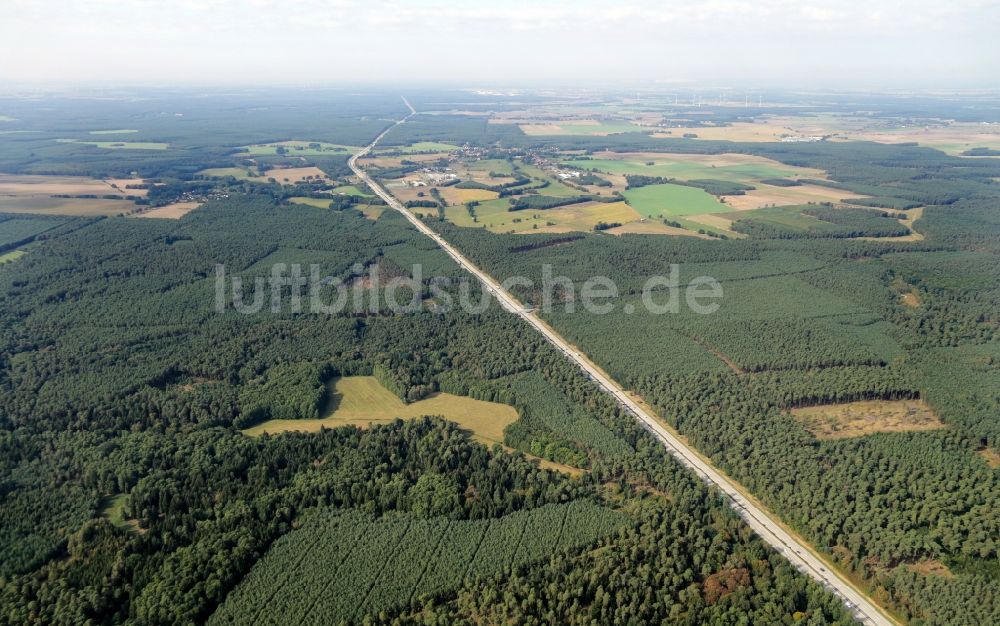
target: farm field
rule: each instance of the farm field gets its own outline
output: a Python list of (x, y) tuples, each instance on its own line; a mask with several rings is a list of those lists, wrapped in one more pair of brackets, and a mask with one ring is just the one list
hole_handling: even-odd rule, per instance
[(752, 122), (735, 122), (729, 125), (712, 127), (676, 128), (654, 133), (653, 137), (674, 138), (693, 133), (700, 140), (724, 140), (744, 142), (779, 142), (785, 137), (827, 137), (829, 141), (872, 141), (882, 143), (916, 143), (955, 155), (976, 147), (1000, 149), (1000, 123), (987, 124), (938, 120), (923, 124), (901, 120), (888, 121), (879, 118), (827, 113), (819, 113), (799, 116), (765, 115)]
[(724, 202), (736, 210), (756, 209), (768, 206), (795, 205), (810, 203), (835, 202), (848, 202), (852, 199), (862, 198), (867, 196), (852, 193), (847, 191), (819, 185), (805, 184), (789, 187), (782, 187), (754, 182), (756, 189), (747, 191), (742, 195), (731, 195), (725, 196)]
[(445, 153), (405, 153), (401, 155), (387, 156), (376, 154), (374, 155), (367, 155), (359, 161), (366, 167), (371, 167), (392, 168), (404, 166), (404, 162), (419, 163), (434, 162), (448, 155)]
[(562, 183), (558, 178), (536, 166), (523, 163), (518, 163), (517, 168), (522, 174), (539, 181), (546, 181), (550, 184), (542, 190), (543, 195), (558, 197), (569, 197), (579, 195), (578, 191)]
[(522, 233), (590, 231), (600, 222), (625, 224), (640, 221), (644, 217), (633, 208), (624, 202), (585, 202), (557, 207), (553, 209), (509, 211), (510, 205), (507, 198), (485, 201), (475, 207), (475, 222), (463, 205), (446, 207), (445, 214), (450, 221), (460, 226), (483, 227), (493, 232), (502, 233)]
[(221, 178), (231, 176), (238, 179), (251, 179), (260, 175), (255, 168), (239, 167), (223, 167), (221, 168), (209, 168), (197, 172), (198, 175)]
[(179, 219), (185, 215), (201, 206), (201, 202), (191, 201), (189, 202), (178, 202), (155, 208), (135, 214), (135, 217), (146, 218), (173, 219)]
[(4, 253), (0, 253), (0, 265), (11, 263), (24, 256), (26, 252), (22, 250), (12, 250)]
[(715, 141), (764, 142), (775, 142), (780, 141), (782, 137), (800, 134), (792, 128), (764, 118), (759, 121), (751, 122), (736, 122), (723, 126), (704, 126), (688, 128), (674, 128), (656, 132), (652, 136), (658, 138), (676, 138), (691, 134), (695, 135), (697, 139)]
[(493, 191), (478, 189), (463, 189), (450, 186), (439, 189), (441, 195), (449, 205), (458, 205), (473, 201), (483, 201), (494, 200), (498, 198), (498, 193)]
[(904, 432), (933, 430), (944, 428), (944, 425), (927, 404), (919, 400), (872, 400), (833, 405), (824, 405), (791, 409), (791, 413), (812, 433), (819, 439), (840, 439), (856, 437), (883, 432)]
[(22, 175), (18, 174), (0, 174), (0, 196), (97, 195), (118, 195), (123, 197), (127, 195), (142, 195), (143, 190), (127, 190), (124, 185), (144, 183), (142, 179), (109, 179), (103, 180), (79, 176)]
[(364, 427), (374, 423), (386, 423), (398, 419), (410, 419), (428, 415), (439, 415), (472, 432), (476, 438), (489, 444), (502, 442), (504, 428), (518, 419), (517, 411), (511, 406), (443, 393), (438, 393), (426, 399), (406, 404), (371, 376), (352, 376), (335, 379), (330, 387), (332, 392), (331, 403), (324, 418), (316, 420), (270, 420), (245, 430), (245, 434), (252, 436), (292, 431), (299, 432), (314, 432), (321, 429), (349, 425)]
[(330, 193), (366, 197), (374, 197), (374, 194), (363, 190), (354, 185), (340, 185), (331, 190)]
[[(148, 191), (126, 189), (127, 184), (142, 184), (142, 179), (113, 179), (105, 180), (76, 176), (23, 175), (0, 174), (0, 213), (32, 213), (50, 215), (84, 216), (93, 215), (115, 215), (131, 212), (135, 206), (133, 202), (125, 199), (127, 195), (144, 196)], [(97, 196), (84, 198), (72, 197), (52, 197), (57, 196)], [(102, 196), (118, 196), (110, 199)]]
[(131, 213), (135, 207), (133, 202), (122, 199), (78, 198), (54, 198), (50, 196), (30, 194), (5, 195), (0, 192), (0, 212), (46, 215), (83, 216), (110, 216)]
[(537, 212), (523, 211), (518, 213), (531, 213), (538, 216), (517, 225), (516, 232), (554, 232), (591, 231), (599, 222), (624, 224), (639, 221), (643, 217), (633, 208), (624, 202), (605, 203), (601, 202), (587, 202)]
[(115, 150), (136, 150), (159, 151), (167, 150), (170, 147), (170, 143), (160, 142), (140, 142), (118, 141), (89, 141), (77, 139), (58, 139), (57, 142), (64, 143), (73, 143), (91, 145), (99, 148)]
[(822, 178), (825, 174), (819, 169), (792, 166), (759, 156), (736, 154), (706, 155), (649, 153), (613, 153), (599, 152), (594, 154), (592, 159), (566, 159), (565, 164), (587, 170), (617, 174), (637, 174), (686, 180), (699, 179), (716, 179), (744, 183), (751, 183), (767, 178)]
[(979, 124), (950, 122), (945, 125), (930, 125), (926, 126), (912, 125), (906, 127), (883, 129), (866, 129), (843, 133), (843, 139), (848, 140), (874, 141), (882, 143), (900, 143), (915, 142), (921, 145), (939, 149), (949, 154), (956, 155), (973, 148), (988, 148), (1000, 150), (1000, 123), (986, 124)]
[(400, 146), (383, 147), (375, 152), (376, 157), (382, 154), (400, 152), (405, 154), (416, 153), (446, 153), (459, 150), (460, 146), (446, 143), (436, 142), (417, 142), (410, 145)]
[(330, 143), (293, 140), (263, 144), (259, 144), (242, 147), (235, 155), (246, 154), (257, 156), (279, 155), (279, 147), (286, 155), (295, 156), (324, 156), (340, 154), (345, 154), (356, 151), (357, 147)]
[(632, 234), (659, 235), (688, 236), (708, 239), (710, 236), (691, 230), (667, 225), (658, 220), (644, 219), (643, 220), (630, 222), (604, 231), (609, 234), (619, 235)]
[[(374, 519), (358, 511), (314, 511), (303, 526), (280, 539), (209, 619), (208, 625), (259, 623), (287, 624), (340, 623), (346, 620), (359, 621), (365, 616), (405, 606), (412, 599), (452, 591), (467, 581), (482, 579), (588, 545), (628, 524), (626, 515), (587, 501), (577, 501), (566, 504), (548, 505), (491, 519), (455, 520), (439, 517), (422, 519), (406, 514)], [(294, 577), (287, 576), (290, 566), (299, 574)]]
[(294, 184), (305, 181), (326, 182), (331, 182), (325, 173), (317, 167), (311, 166), (306, 167), (286, 168), (276, 168), (266, 171), (261, 175), (248, 178), (256, 182), (268, 182), (272, 179), (281, 184)]
[(128, 134), (132, 134), (140, 132), (136, 129), (109, 129), (105, 130), (93, 130), (89, 131), (89, 134), (94, 135), (107, 135)]
[(628, 204), (644, 217), (670, 217), (718, 212), (727, 210), (726, 205), (721, 203), (716, 197), (699, 188), (667, 183), (663, 184), (651, 185), (625, 191), (624, 195)]
[(620, 121), (574, 120), (561, 121), (557, 120), (543, 123), (523, 123), (518, 125), (524, 133), (530, 136), (565, 135), (578, 135), (605, 136), (618, 133), (649, 132), (650, 128), (629, 122)]
[(287, 200), (292, 203), (305, 205), (323, 209), (328, 209), (332, 200), (319, 198), (301, 197), (292, 197)]

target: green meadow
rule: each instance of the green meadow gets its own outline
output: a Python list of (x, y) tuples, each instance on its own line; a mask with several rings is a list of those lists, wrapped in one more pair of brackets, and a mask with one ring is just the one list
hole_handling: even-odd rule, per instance
[(730, 211), (731, 209), (717, 200), (714, 196), (699, 188), (673, 184), (659, 184), (646, 186), (625, 191), (624, 195), (628, 204), (645, 217), (666, 217)]
[(635, 174), (685, 180), (698, 179), (715, 179), (746, 183), (750, 183), (765, 178), (776, 178), (793, 176), (797, 173), (791, 168), (783, 168), (762, 163), (748, 163), (719, 166), (713, 166), (686, 160), (660, 160), (650, 161), (603, 159), (567, 161), (568, 165), (588, 170), (594, 170), (614, 174)]
[(336, 154), (343, 154), (355, 152), (358, 148), (351, 146), (321, 142), (300, 141), (296, 140), (246, 146), (241, 148), (251, 155), (265, 156), (278, 154), (278, 148), (284, 148), (286, 154), (298, 156), (328, 156)]
[(154, 150), (166, 150), (171, 144), (163, 142), (134, 142), (112, 141), (84, 141), (68, 138), (70, 139), (57, 139), (56, 141), (60, 143), (73, 143), (91, 145), (101, 148), (108, 149)]

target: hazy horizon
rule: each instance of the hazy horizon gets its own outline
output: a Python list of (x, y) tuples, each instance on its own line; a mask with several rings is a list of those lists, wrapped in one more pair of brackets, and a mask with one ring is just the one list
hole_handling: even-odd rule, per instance
[(410, 2), (340, 0), (291, 4), (268, 0), (183, 0), (169, 4), (148, 0), (57, 0), (43, 7), (26, 0), (10, 0), (0, 27), (0, 55), (19, 62), (0, 65), (0, 79), (3, 83), (213, 85), (371, 83), (438, 84), (603, 84), (619, 87), (642, 83), (661, 87), (697, 83), (884, 88), (990, 88), (998, 85), (1000, 50), (994, 31), (1000, 20), (999, 3), (973, 0), (943, 4), (928, 2), (853, 2), (767, 0), (756, 2), (725, 0), (697, 4), (636, 0), (605, 6), (595, 1), (530, 3), (519, 0), (503, 7), (446, 1)]

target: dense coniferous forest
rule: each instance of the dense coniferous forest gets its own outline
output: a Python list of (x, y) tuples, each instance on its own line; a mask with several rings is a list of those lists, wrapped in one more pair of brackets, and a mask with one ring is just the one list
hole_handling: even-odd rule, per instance
[[(527, 275), (535, 284), (518, 292), (528, 303), (542, 303), (540, 267), (551, 263), (555, 274), (577, 280), (594, 274), (612, 277), (620, 290), (613, 313), (599, 317), (555, 307), (548, 320), (628, 387), (635, 390), (694, 443), (845, 568), (864, 578), (878, 597), (914, 623), (991, 623), (999, 620), (1000, 477), (981, 455), (1000, 443), (1000, 369), (996, 368), (1000, 322), (1000, 279), (996, 256), (1000, 239), (1000, 188), (995, 184), (998, 162), (961, 160), (923, 147), (868, 144), (740, 144), (651, 139), (638, 134), (612, 137), (553, 137), (563, 147), (603, 149), (692, 152), (739, 151), (767, 156), (786, 163), (826, 169), (841, 189), (893, 198), (926, 207), (916, 227), (923, 240), (892, 243), (891, 237), (906, 234), (896, 221), (875, 211), (802, 207), (802, 212), (828, 225), (803, 231), (747, 221), (735, 223), (750, 239), (717, 242), (641, 236), (589, 237), (547, 246), (557, 235), (495, 235), (443, 225), (440, 230), (497, 277)], [(923, 398), (945, 423), (945, 429), (924, 433), (885, 433), (832, 441), (817, 440), (788, 409), (858, 400)], [(671, 262), (680, 264), (680, 287), (702, 274), (719, 279), (726, 294), (716, 315), (701, 316), (688, 312), (662, 316), (641, 313), (642, 277), (666, 273)], [(947, 577), (913, 573), (928, 562), (947, 566)], [(850, 238), (863, 235), (890, 239), (864, 241)], [(871, 203), (896, 209), (913, 204)], [(634, 305), (639, 314), (623, 313), (625, 304)]]
[[(850, 624), (844, 605), (756, 538), (724, 501), (687, 471), (592, 382), (517, 318), (494, 306), (478, 313), (439, 306), (462, 295), (464, 273), (432, 242), (360, 185), (344, 194), (311, 182), (292, 184), (198, 174), (207, 168), (249, 168), (244, 147), (296, 139), (359, 147), (409, 111), (395, 94), (257, 93), (252, 107), (234, 97), (157, 92), (147, 101), (53, 100), (47, 111), (20, 100), (0, 100), (18, 132), (0, 135), (0, 173), (140, 177), (153, 180), (144, 205), (160, 206), (194, 195), (203, 206), (177, 220), (0, 214), (0, 253), (26, 253), (0, 267), (0, 624), (502, 623)], [(444, 113), (417, 115), (385, 136), (389, 155), (421, 140), (468, 146), (479, 159), (603, 151), (758, 155), (829, 174), (814, 184), (867, 196), (856, 203), (871, 208), (793, 207), (808, 229), (755, 218), (734, 222), (740, 240), (573, 232), (507, 235), (450, 224), (439, 192), (432, 226), (493, 276), (531, 278), (512, 290), (528, 304), (543, 302), (543, 265), (579, 284), (606, 275), (618, 286), (608, 315), (557, 306), (541, 315), (901, 618), (915, 625), (1000, 623), (1000, 473), (992, 459), (1000, 452), (1000, 160), (951, 156), (930, 148), (862, 142), (752, 143), (656, 138), (647, 133), (541, 136), (450, 109), (487, 113), (516, 106), (469, 93), (425, 92), (409, 98), (420, 111), (442, 105)], [(519, 417), (492, 446), (440, 416), (254, 437), (241, 431), (271, 419), (316, 420), (331, 405), (331, 380), (369, 375), (405, 403), (447, 393), (513, 406)], [(827, 439), (812, 432), (793, 410), (838, 402), (904, 400), (927, 402), (943, 428)], [(668, 274), (678, 265), (677, 290), (710, 275), (725, 289), (716, 314), (649, 314), (641, 306), (647, 277)], [(544, 210), (599, 196), (555, 196), (515, 170), (507, 183), (455, 183), (456, 190), (493, 191), (516, 209)], [(316, 292), (320, 305), (334, 301), (338, 281), (361, 295), (345, 309), (329, 313), (286, 284), (272, 291), (268, 279), (277, 263), (330, 277)], [(255, 154), (252, 167), (316, 166), (333, 180), (349, 177), (346, 148), (323, 154)], [(411, 276), (420, 264), (413, 311), (377, 307), (364, 288)], [(163, 150), (110, 150), (86, 143), (93, 128), (122, 128), (124, 119), (137, 131), (128, 140), (167, 143)], [(707, 177), (678, 182), (719, 195), (746, 194), (752, 186)], [(420, 167), (401, 163), (372, 170), (379, 176), (411, 174)], [(913, 238), (897, 212), (922, 209)], [(939, 104), (878, 102), (899, 114)], [(225, 273), (224, 310), (218, 311), (216, 281)], [(665, 302), (672, 289), (661, 284), (646, 295)], [(633, 188), (667, 180), (630, 175)], [(235, 278), (242, 282), (240, 308), (231, 301)], [(716, 111), (712, 123), (733, 123), (730, 112)], [(517, 107), (548, 100), (521, 95)], [(557, 304), (579, 296), (560, 290)], [(470, 299), (487, 297), (473, 284)]]
[[(339, 211), (289, 205), (264, 193), (213, 201), (182, 220), (99, 219), (33, 247), (14, 272), (0, 272), (3, 294), (3, 405), (2, 620), (11, 624), (96, 623), (183, 624), (207, 620), (275, 542), (323, 511), (357, 510), (375, 518), (403, 514), (434, 520), (491, 520), (562, 503), (596, 501), (619, 520), (597, 535), (584, 534), (563, 548), (533, 548), (514, 537), (506, 549), (527, 551), (508, 568), (471, 575), (441, 570), (452, 582), (418, 593), (409, 587), (394, 593), (405, 599), (374, 608), (385, 619), (410, 620), (421, 596), (457, 617), (495, 610), (467, 606), (462, 596), (488, 586), (498, 594), (527, 593), (521, 578), (552, 567), (552, 581), (574, 573), (573, 559), (644, 546), (628, 569), (656, 562), (675, 578), (654, 605), (623, 594), (613, 611), (645, 621), (686, 614), (696, 622), (741, 611), (747, 602), (763, 615), (806, 615), (815, 623), (849, 622), (841, 606), (758, 542), (716, 496), (697, 482), (545, 343), (495, 307), (479, 315), (454, 312), (307, 314), (283, 310), (252, 315), (214, 312), (214, 266), (222, 262), (233, 276), (266, 276), (272, 262), (319, 264), (324, 272), (348, 280), (359, 264), (406, 268), (416, 261), (439, 274), (459, 276), (459, 271), (397, 215), (387, 213), (374, 223), (349, 208)], [(439, 390), (514, 404), (522, 418), (509, 429), (508, 444), (515, 449), (590, 470), (573, 479), (499, 447), (489, 450), (449, 423), (432, 418), (365, 429), (346, 427), (314, 433), (249, 438), (236, 429), (267, 417), (316, 417), (323, 381), (331, 376), (373, 373), (402, 398), (413, 400)], [(613, 610), (587, 590), (568, 604), (568, 596), (532, 600), (523, 615), (550, 614)], [(293, 609), (315, 617), (335, 608), (312, 600)]]

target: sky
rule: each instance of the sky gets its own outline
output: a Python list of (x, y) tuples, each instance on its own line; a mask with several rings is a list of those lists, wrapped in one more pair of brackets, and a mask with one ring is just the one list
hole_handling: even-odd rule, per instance
[(473, 0), (1, 0), (0, 5), (0, 83), (298, 84), (421, 83), (487, 87), (493, 85), (640, 85), (711, 84), (906, 88), (999, 87), (1000, 75), (1000, 3), (996, 0), (709, 0), (531, 1), (479, 2)]

